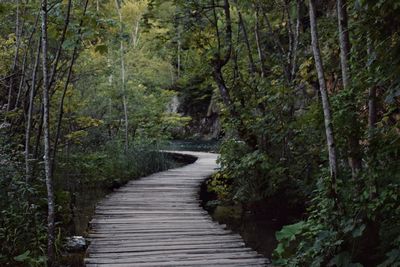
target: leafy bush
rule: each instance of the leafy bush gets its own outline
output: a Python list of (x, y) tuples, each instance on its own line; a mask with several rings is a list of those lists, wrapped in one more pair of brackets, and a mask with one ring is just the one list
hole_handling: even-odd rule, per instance
[(46, 231), (45, 224), (47, 207), (45, 199), (40, 198), (44, 188), (40, 186), (41, 180), (38, 180), (31, 184), (25, 183), (25, 177), (20, 174), (21, 167), (17, 161), (19, 155), (3, 148), (0, 152), (1, 163), (0, 168), (0, 245), (0, 266), (7, 263), (16, 266), (22, 265), (27, 266), (43, 266), (45, 261), (46, 241)]

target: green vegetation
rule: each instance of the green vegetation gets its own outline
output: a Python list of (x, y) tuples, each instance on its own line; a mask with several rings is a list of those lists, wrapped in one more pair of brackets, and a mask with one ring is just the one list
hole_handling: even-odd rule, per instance
[[(184, 126), (190, 119), (170, 110), (167, 106), (177, 93), (169, 89), (177, 74), (165, 53), (155, 53), (152, 42), (154, 33), (143, 31), (141, 20), (147, 9), (147, 1), (133, 1), (121, 3), (117, 1), (49, 1), (45, 8), (46, 1), (10, 1), (0, 3), (1, 24), (0, 29), (1, 60), (0, 75), (0, 145), (1, 172), (0, 189), (1, 210), (0, 223), (0, 266), (42, 266), (46, 264), (57, 266), (57, 260), (61, 254), (65, 236), (75, 234), (70, 229), (76, 190), (109, 190), (129, 180), (174, 166), (173, 159), (157, 152), (161, 144), (172, 136), (177, 128)], [(43, 109), (46, 92), (50, 109)], [(47, 36), (43, 39), (43, 26), (47, 31)]]
[(163, 157), (153, 161), (154, 152), (165, 140), (195, 137), (221, 138), (220, 171), (209, 181), (209, 188), (218, 194), (220, 202), (238, 204), (248, 209), (284, 200), (288, 210), (306, 206), (303, 214), (276, 234), (279, 243), (272, 256), (276, 266), (400, 266), (400, 61), (400, 6), (397, 0), (326, 0), (250, 0), (101, 0), (93, 1), (57, 0), (0, 2), (0, 143), (0, 206), (2, 214), (0, 220), (1, 264), (42, 266), (46, 262), (53, 265), (65, 232), (59, 224), (66, 208), (60, 196), (63, 189), (59, 182), (70, 176), (80, 182), (111, 184), (115, 180), (124, 181), (169, 166)]

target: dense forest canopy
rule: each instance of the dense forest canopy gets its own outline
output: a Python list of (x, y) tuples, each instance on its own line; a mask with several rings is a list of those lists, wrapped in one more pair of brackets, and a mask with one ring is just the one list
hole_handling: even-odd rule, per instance
[(0, 1), (0, 209), (0, 265), (11, 266), (58, 266), (68, 219), (64, 212), (68, 207), (65, 190), (57, 181), (72, 179), (68, 173), (73, 170), (92, 182), (109, 180), (113, 176), (129, 177), (148, 167), (138, 156), (158, 149), (168, 139), (217, 139), (221, 141), (218, 173), (209, 181), (209, 189), (215, 192), (221, 202), (241, 204), (246, 211), (261, 205), (272, 210), (278, 201), (281, 208), (303, 210), (300, 215), (275, 235), (279, 243), (272, 256), (276, 266), (400, 266), (400, 3), (396, 0), (247, 0), (41, 0)]

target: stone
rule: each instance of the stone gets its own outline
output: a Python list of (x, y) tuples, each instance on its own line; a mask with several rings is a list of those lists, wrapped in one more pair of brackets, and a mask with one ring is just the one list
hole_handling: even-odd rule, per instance
[(85, 251), (88, 245), (87, 242), (85, 238), (81, 236), (70, 236), (72, 237), (67, 237), (66, 240), (65, 247), (68, 252), (74, 252)]

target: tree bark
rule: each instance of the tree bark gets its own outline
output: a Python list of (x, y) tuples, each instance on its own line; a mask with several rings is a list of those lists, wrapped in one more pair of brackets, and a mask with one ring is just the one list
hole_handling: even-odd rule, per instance
[[(368, 109), (368, 136), (371, 141), (372, 138), (374, 129), (376, 128), (377, 118), (377, 108), (376, 97), (377, 99), (376, 90), (376, 86), (372, 86), (369, 88)], [(368, 56), (371, 56), (372, 52), (372, 48), (371, 39), (368, 33), (368, 43), (367, 52)]]
[(238, 13), (239, 21), (239, 25), (242, 30), (243, 35), (245, 43), (247, 50), (250, 66), (250, 72), (253, 76), (256, 72), (256, 68), (253, 57), (252, 52), (252, 51), (248, 35), (246, 27), (244, 22), (243, 17), (240, 11), (236, 0), (235, 2), (236, 2)]
[(71, 59), (70, 64), (68, 68), (68, 72), (66, 80), (64, 86), (62, 96), (61, 95), (58, 111), (58, 115), (56, 131), (56, 135), (54, 141), (52, 159), (52, 169), (54, 172), (57, 150), (60, 137), (62, 121), (64, 113), (64, 102), (65, 98), (72, 75), (73, 69), (77, 56), (78, 52), (78, 48), (81, 36), (81, 34), (83, 23), (83, 17), (85, 16), (87, 9), (89, 0), (86, 0), (81, 21), (80, 20), (79, 28), (77, 34), (79, 37), (76, 42), (74, 48)]
[(212, 63), (214, 70), (214, 79), (218, 87), (223, 101), (227, 108), (231, 111), (231, 115), (234, 110), (229, 91), (225, 83), (223, 76), (222, 70), (224, 66), (228, 63), (232, 53), (232, 30), (230, 10), (230, 5), (228, 0), (224, 0), (224, 12), (226, 20), (225, 37), (225, 42), (228, 47), (226, 50), (224, 55), (221, 55), (222, 51), (220, 36), (218, 25), (218, 19), (215, 10), (215, 4), (213, 0), (214, 11), (213, 9), (214, 15), (214, 26), (217, 34), (218, 42), (218, 53), (215, 54)]
[(255, 12), (255, 26), (254, 30), (257, 47), (257, 50), (261, 68), (261, 77), (265, 77), (266, 75), (265, 61), (264, 63), (265, 58), (261, 45), (260, 31), (259, 28), (259, 12), (257, 7), (255, 7), (256, 11)]
[(45, 173), (47, 193), (48, 209), (47, 227), (48, 235), (48, 249), (47, 253), (48, 261), (48, 266), (53, 266), (55, 254), (55, 208), (54, 197), (51, 159), (50, 134), (50, 110), (49, 87), (48, 60), (48, 34), (47, 36), (48, 19), (47, 0), (42, 0), (41, 4), (42, 34), (42, 59), (43, 81), (43, 127), (44, 135), (43, 133), (44, 149), (44, 157)]
[[(349, 61), (350, 51), (350, 41), (348, 28), (348, 24), (347, 5), (346, 0), (337, 0), (338, 27), (339, 31), (340, 55), (343, 89), (346, 90), (350, 90), (351, 82)], [(356, 178), (362, 166), (361, 162), (359, 141), (358, 138), (357, 129), (350, 132), (348, 137), (349, 149), (349, 160), (350, 166), (352, 173), (352, 177)], [(351, 102), (351, 111), (349, 115), (351, 117), (352, 127), (357, 128), (356, 111), (355, 104)]]
[(178, 42), (177, 51), (177, 78), (179, 79), (181, 75), (181, 34), (179, 26), (178, 27), (177, 29), (178, 33), (178, 37), (177, 44)]
[(60, 59), (62, 52), (62, 47), (65, 40), (66, 34), (70, 20), (70, 16), (72, 4), (72, 0), (68, 0), (67, 9), (64, 21), (63, 31), (62, 32), (60, 41), (55, 58), (52, 67), (51, 73), (49, 79), (49, 86), (50, 90), (55, 80), (55, 78), (57, 71), (58, 63)]
[(292, 81), (291, 73), (292, 65), (292, 60), (294, 52), (293, 50), (294, 48), (294, 37), (292, 21), (291, 15), (290, 13), (289, 0), (284, 0), (284, 12), (286, 12), (287, 18), (287, 24), (286, 22), (287, 28), (288, 37), (289, 45), (288, 43), (287, 62), (287, 68), (286, 72), (288, 73), (288, 77), (289, 83)]
[[(20, 27), (20, 15), (19, 0), (17, 0), (16, 3), (16, 16), (15, 29), (16, 39), (15, 50), (12, 68), (12, 73), (16, 72), (18, 62), (20, 45), (21, 34)], [(8, 95), (7, 108), (6, 110), (7, 112), (11, 110), (12, 102), (12, 93), (14, 85), (14, 77), (11, 77), (10, 80)]]
[(332, 123), (330, 103), (326, 87), (326, 83), (324, 75), (324, 69), (319, 46), (318, 34), (316, 16), (316, 12), (314, 0), (309, 0), (309, 4), (310, 22), (311, 30), (312, 48), (314, 56), (316, 69), (318, 77), (324, 115), (325, 130), (327, 142), (329, 158), (330, 174), (332, 181), (332, 185), (335, 192), (336, 190), (336, 180), (338, 173), (337, 159), (336, 152), (334, 134)]
[(134, 31), (133, 32), (132, 40), (133, 44), (133, 47), (136, 48), (137, 48), (137, 47), (139, 43), (139, 32), (140, 20), (139, 18), (136, 22)]
[(30, 142), (32, 126), (32, 119), (33, 113), (34, 99), (36, 88), (36, 83), (37, 71), (39, 66), (41, 46), (41, 42), (39, 39), (36, 55), (35, 64), (32, 73), (32, 79), (31, 88), (29, 96), (29, 105), (27, 115), (27, 122), (25, 140), (25, 162), (26, 180), (28, 183), (31, 179), (32, 175), (30, 161)]
[(338, 26), (339, 31), (340, 53), (341, 66), (342, 76), (342, 80), (344, 89), (348, 89), (350, 85), (349, 61), (350, 48), (350, 44), (348, 28), (347, 7), (346, 0), (337, 0), (337, 4)]
[(29, 37), (27, 47), (26, 45), (26, 50), (24, 54), (23, 59), (21, 75), (20, 81), (18, 89), (17, 97), (15, 102), (14, 109), (17, 109), (19, 105), (20, 98), (23, 90), (24, 85), (26, 81), (25, 77), (26, 75), (26, 69), (28, 53), (29, 49), (31, 46), (32, 41), (34, 34), (36, 31), (36, 30), (40, 15), (40, 12), (39, 12), (36, 17), (34, 27)]
[(301, 14), (301, 6), (302, 0), (297, 0), (296, 3), (297, 16), (296, 20), (296, 24), (293, 41), (293, 45), (291, 61), (291, 74), (290, 76), (292, 81), (296, 78), (297, 64), (297, 60), (299, 41), (300, 32), (301, 20), (300, 16)]
[(120, 51), (121, 73), (121, 85), (122, 99), (124, 112), (125, 130), (125, 152), (127, 152), (129, 148), (129, 127), (128, 114), (127, 101), (125, 85), (125, 71), (124, 50), (124, 46), (122, 37), (123, 31), (123, 19), (118, 0), (115, 0), (116, 8), (119, 16), (120, 26)]
[(369, 111), (369, 121), (368, 119), (369, 125), (370, 135), (371, 137), (371, 132), (376, 128), (377, 116), (376, 97), (376, 87), (372, 86), (369, 90), (369, 99), (368, 103)]

